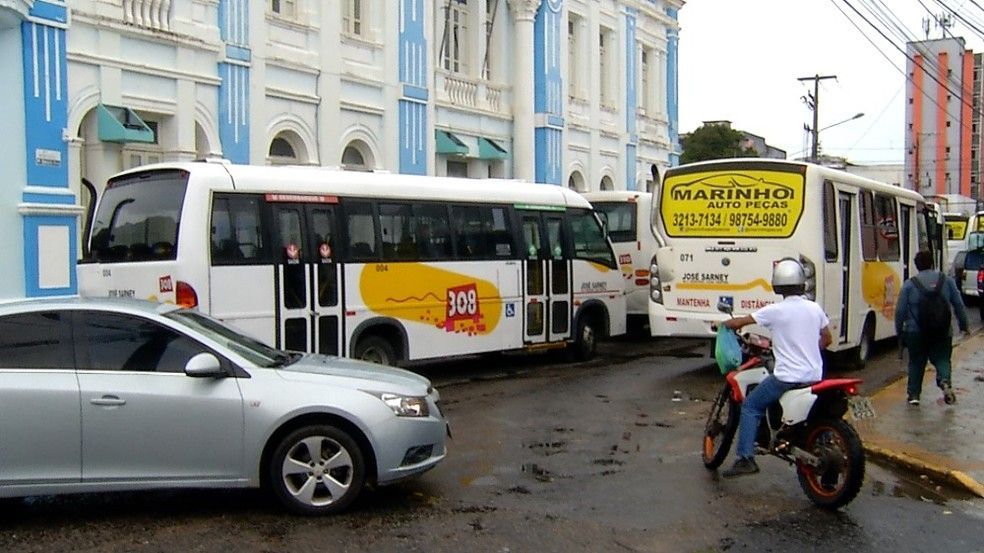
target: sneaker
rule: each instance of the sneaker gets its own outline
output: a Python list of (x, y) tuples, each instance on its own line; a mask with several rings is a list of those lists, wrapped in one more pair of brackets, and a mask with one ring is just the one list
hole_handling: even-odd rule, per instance
[(941, 387), (943, 394), (943, 398), (945, 403), (949, 405), (956, 403), (956, 398), (955, 394), (952, 389), (951, 385), (948, 383), (944, 383)]
[(913, 397), (909, 397), (908, 400), (908, 404), (912, 406), (919, 406), (920, 402), (919, 398)]
[(725, 470), (721, 473), (723, 477), (728, 478), (757, 473), (759, 472), (759, 468), (753, 458), (738, 458), (730, 469)]

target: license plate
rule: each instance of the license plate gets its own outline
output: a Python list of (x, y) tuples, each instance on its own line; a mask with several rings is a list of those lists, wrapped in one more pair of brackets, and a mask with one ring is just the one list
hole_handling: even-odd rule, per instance
[(860, 396), (853, 396), (848, 399), (850, 412), (853, 419), (858, 420), (866, 419), (875, 417), (876, 415), (871, 402), (869, 398)]

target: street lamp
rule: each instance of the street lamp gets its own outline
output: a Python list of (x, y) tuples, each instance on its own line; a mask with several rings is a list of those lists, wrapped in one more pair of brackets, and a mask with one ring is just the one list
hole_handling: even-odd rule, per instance
[(865, 115), (862, 111), (849, 118), (833, 124), (821, 128), (818, 132), (820, 132), (850, 121), (855, 120), (864, 116)]
[(862, 117), (866, 114), (859, 112), (854, 115), (846, 119), (819, 129), (806, 127), (805, 128), (811, 132), (813, 140), (811, 155), (811, 159), (814, 163), (818, 162), (819, 154), (819, 132), (823, 131)]

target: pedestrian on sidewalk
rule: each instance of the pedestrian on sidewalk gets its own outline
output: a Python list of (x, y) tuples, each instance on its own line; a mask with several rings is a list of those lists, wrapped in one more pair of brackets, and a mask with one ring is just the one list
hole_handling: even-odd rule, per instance
[(896, 307), (895, 316), (895, 328), (903, 347), (909, 350), (907, 392), (909, 405), (919, 406), (923, 380), (927, 360), (933, 363), (936, 370), (936, 384), (942, 390), (945, 403), (952, 404), (957, 401), (951, 385), (952, 317), (956, 317), (960, 331), (965, 334), (969, 331), (967, 313), (954, 280), (941, 272), (932, 269), (933, 255), (930, 251), (922, 250), (915, 255), (914, 264), (919, 272), (903, 284)]

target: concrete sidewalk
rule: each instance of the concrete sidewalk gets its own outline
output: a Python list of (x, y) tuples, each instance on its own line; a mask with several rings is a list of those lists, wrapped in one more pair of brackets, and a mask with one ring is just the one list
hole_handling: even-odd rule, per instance
[[(861, 434), (867, 455), (886, 459), (933, 478), (962, 488), (980, 497), (984, 497), (984, 359), (984, 333), (978, 332), (954, 346), (952, 364), (952, 384), (957, 396), (957, 404), (946, 405), (935, 383), (935, 373), (931, 365), (927, 367), (920, 406), (909, 406), (907, 401), (905, 376), (873, 394), (871, 398), (877, 417), (853, 423)], [(899, 360), (900, 371), (905, 372), (907, 359)]]

